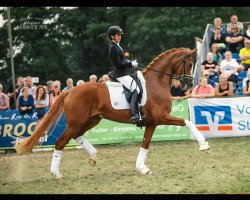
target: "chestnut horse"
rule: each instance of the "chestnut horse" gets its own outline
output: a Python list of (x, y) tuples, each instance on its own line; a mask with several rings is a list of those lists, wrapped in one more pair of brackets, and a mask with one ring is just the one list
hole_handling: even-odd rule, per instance
[[(106, 84), (94, 83), (88, 82), (88, 83), (80, 85), (72, 89), (61, 94), (45, 116), (40, 122), (31, 136), (27, 138), (19, 140), (15, 146), (17, 153), (23, 153), (31, 151), (34, 146), (38, 144), (39, 139), (45, 131), (49, 130), (53, 125), (56, 126), (64, 111), (67, 122), (67, 126), (65, 130), (57, 140), (51, 164), (51, 172), (58, 179), (62, 177), (59, 171), (62, 154), (65, 146), (72, 138), (85, 149), (90, 156), (89, 160), (93, 166), (96, 162), (96, 150), (82, 135), (87, 131), (95, 126), (100, 122), (102, 118), (122, 123), (130, 123), (130, 109), (120, 110), (113, 109), (111, 105), (108, 88)], [(141, 144), (139, 153), (136, 162), (136, 168), (142, 175), (152, 173), (144, 164), (152, 136), (155, 130), (157, 125), (169, 125), (186, 126), (194, 137), (199, 143), (200, 147), (199, 150), (207, 150), (210, 148), (205, 139), (191, 121), (169, 115), (172, 108), (172, 102), (170, 90), (172, 79), (174, 76), (181, 81), (184, 86), (189, 86), (193, 79), (191, 74), (193, 63), (192, 56), (196, 53), (196, 49), (191, 50), (186, 48), (175, 48), (162, 53), (153, 60), (142, 72), (146, 81), (147, 101), (143, 108), (146, 119), (146, 125), (143, 140)]]

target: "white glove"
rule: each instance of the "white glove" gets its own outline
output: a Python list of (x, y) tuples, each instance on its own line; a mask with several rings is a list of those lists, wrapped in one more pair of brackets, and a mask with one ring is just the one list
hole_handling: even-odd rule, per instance
[(137, 60), (133, 60), (135, 61), (132, 61), (132, 67), (135, 67), (133, 68), (137, 67), (138, 63), (137, 64)]

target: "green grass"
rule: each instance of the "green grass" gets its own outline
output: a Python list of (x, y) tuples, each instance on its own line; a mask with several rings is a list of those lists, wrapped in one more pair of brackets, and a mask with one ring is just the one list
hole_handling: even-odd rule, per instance
[(185, 141), (152, 142), (147, 156), (146, 165), (152, 170), (153, 174), (144, 176), (140, 175), (135, 168), (135, 163), (139, 150), (139, 143), (130, 144), (100, 145), (95, 146), (98, 152), (97, 157), (97, 165), (94, 167), (89, 164), (87, 154), (82, 150), (65, 150), (62, 158), (61, 169), (61, 173), (65, 176), (62, 181), (55, 180), (50, 174), (50, 165), (52, 156), (52, 152), (47, 152), (31, 153), (23, 155), (11, 154), (4, 154), (0, 155), (0, 194), (229, 194), (250, 193), (250, 137), (213, 139), (208, 140), (211, 148), (210, 154), (198, 151), (198, 142), (189, 140)]

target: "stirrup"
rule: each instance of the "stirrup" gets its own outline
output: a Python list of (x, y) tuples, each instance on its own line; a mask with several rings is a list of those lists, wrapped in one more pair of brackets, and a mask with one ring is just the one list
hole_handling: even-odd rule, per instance
[(140, 116), (137, 114), (135, 114), (135, 115), (131, 117), (130, 122), (134, 123), (138, 123), (140, 120)]

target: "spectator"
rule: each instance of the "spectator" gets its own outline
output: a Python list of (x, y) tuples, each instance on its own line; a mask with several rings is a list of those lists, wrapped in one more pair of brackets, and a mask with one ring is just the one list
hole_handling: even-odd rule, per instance
[(77, 82), (77, 86), (81, 84), (82, 84), (86, 83), (82, 80), (78, 80)]
[(244, 68), (244, 70), (248, 70), (250, 67), (250, 40), (246, 39), (244, 41), (244, 45), (245, 47), (241, 49), (239, 55), (240, 55), (241, 63), (241, 64)]
[(214, 25), (212, 27), (212, 31), (214, 34), (215, 30), (215, 29), (219, 27), (221, 31), (222, 34), (225, 35), (226, 35), (226, 28), (223, 24), (222, 26), (222, 22), (221, 18), (215, 18), (214, 21)]
[(105, 83), (106, 82), (102, 76), (98, 81), (98, 83)]
[(58, 85), (59, 86), (59, 90), (62, 90), (60, 89), (61, 87), (61, 82), (58, 80), (56, 80), (52, 83)]
[(43, 87), (45, 86), (40, 85), (38, 86), (37, 87), (35, 97), (35, 111), (36, 109), (38, 119), (40, 119), (44, 117), (45, 113), (45, 108), (49, 107), (49, 96), (45, 88)]
[[(17, 100), (21, 90), (24, 85), (24, 78), (22, 77), (18, 77), (17, 79), (17, 83), (15, 89), (16, 87), (16, 100)], [(10, 100), (10, 109), (16, 109), (16, 107), (14, 103), (14, 98), (13, 85), (11, 85), (8, 90), (8, 94), (7, 94)]]
[(29, 93), (29, 88), (25, 86), (21, 89), (22, 94), (23, 95), (19, 96), (18, 102), (18, 106), (20, 114), (32, 114), (35, 107), (34, 103), (34, 99), (32, 95), (30, 94)]
[[(34, 97), (36, 89), (36, 86), (33, 84), (32, 77), (28, 76), (25, 78), (25, 83), (23, 87), (24, 87), (24, 86), (28, 88), (28, 90), (29, 94), (33, 96)], [(21, 91), (18, 98), (23, 95), (23, 94)]]
[(210, 44), (210, 46), (211, 48), (212, 44), (216, 44), (219, 49), (221, 53), (223, 53), (225, 48), (226, 48), (225, 41), (225, 36), (227, 36), (221, 33), (221, 29), (220, 27), (216, 27), (214, 32), (211, 37)]
[(207, 70), (203, 70), (202, 72), (202, 76), (206, 78), (207, 78), (207, 80), (208, 84), (209, 84), (214, 88), (216, 84), (216, 82), (214, 80), (210, 79), (209, 78), (209, 71)]
[(211, 85), (207, 83), (207, 78), (203, 77), (200, 77), (199, 80), (199, 85), (195, 86), (191, 94), (191, 97), (194, 98), (205, 98), (214, 97), (215, 95), (214, 89)]
[(229, 81), (227, 81), (227, 76), (225, 74), (221, 74), (219, 77), (219, 83), (216, 84), (215, 90), (215, 94), (217, 97), (228, 96), (232, 96), (233, 94), (233, 83)]
[(66, 81), (67, 86), (62, 90), (65, 91), (72, 89), (73, 87), (74, 89), (73, 80), (72, 78), (68, 78)]
[(50, 95), (52, 91), (52, 88), (53, 82), (54, 81), (50, 80), (48, 81), (47, 82), (47, 87), (48, 95)]
[(219, 66), (217, 62), (213, 60), (213, 54), (210, 52), (207, 53), (207, 58), (201, 65), (201, 72), (203, 72), (203, 70), (208, 70), (209, 74), (209, 79), (214, 80), (212, 81), (218, 82), (219, 68)]
[(237, 25), (231, 25), (231, 32), (227, 35), (225, 41), (226, 39), (226, 51), (231, 51), (233, 53), (239, 53), (240, 49), (243, 48), (243, 35), (240, 33)]
[(89, 77), (89, 81), (92, 82), (97, 82), (97, 76), (93, 74)]
[(186, 90), (186, 91), (181, 88), (181, 82), (179, 80), (173, 79), (172, 82), (171, 91), (170, 91), (172, 96), (172, 100), (177, 100), (177, 101), (185, 99), (190, 97), (190, 90)]
[(250, 68), (248, 68), (247, 73), (247, 77), (243, 79), (243, 94), (246, 95), (250, 95)]
[(244, 39), (246, 39), (250, 40), (250, 22), (248, 22), (247, 25), (247, 29), (244, 34)]
[(0, 111), (7, 110), (8, 110), (10, 106), (9, 101), (9, 97), (1, 91), (3, 91), (3, 86), (4, 85), (0, 84)]
[(50, 101), (49, 105), (52, 106), (61, 93), (60, 88), (60, 83), (58, 81), (54, 81), (52, 87), (52, 93), (50, 94), (50, 98), (49, 103)]
[(244, 68), (243, 66), (239, 65), (237, 61), (236, 60), (232, 58), (232, 53), (230, 51), (226, 51), (225, 54), (225, 59), (221, 61), (220, 69), (221, 73), (226, 74), (227, 78), (227, 80), (235, 83), (236, 85), (237, 83), (238, 72), (242, 71)]
[(213, 60), (218, 63), (219, 66), (222, 60), (222, 56), (220, 52), (219, 53), (219, 49), (217, 45), (218, 44), (212, 44), (211, 47), (210, 52), (212, 52), (213, 56)]
[(238, 17), (236, 15), (232, 15), (230, 18), (230, 20), (231, 22), (227, 24), (227, 31), (228, 35), (230, 32), (230, 28), (231, 30), (232, 25), (236, 25), (237, 26), (239, 30), (238, 30), (242, 35), (243, 33), (243, 28), (244, 30), (243, 23), (242, 22), (238, 22)]
[(110, 81), (110, 79), (108, 75), (106, 74), (105, 73), (102, 77), (106, 83), (106, 81)]

